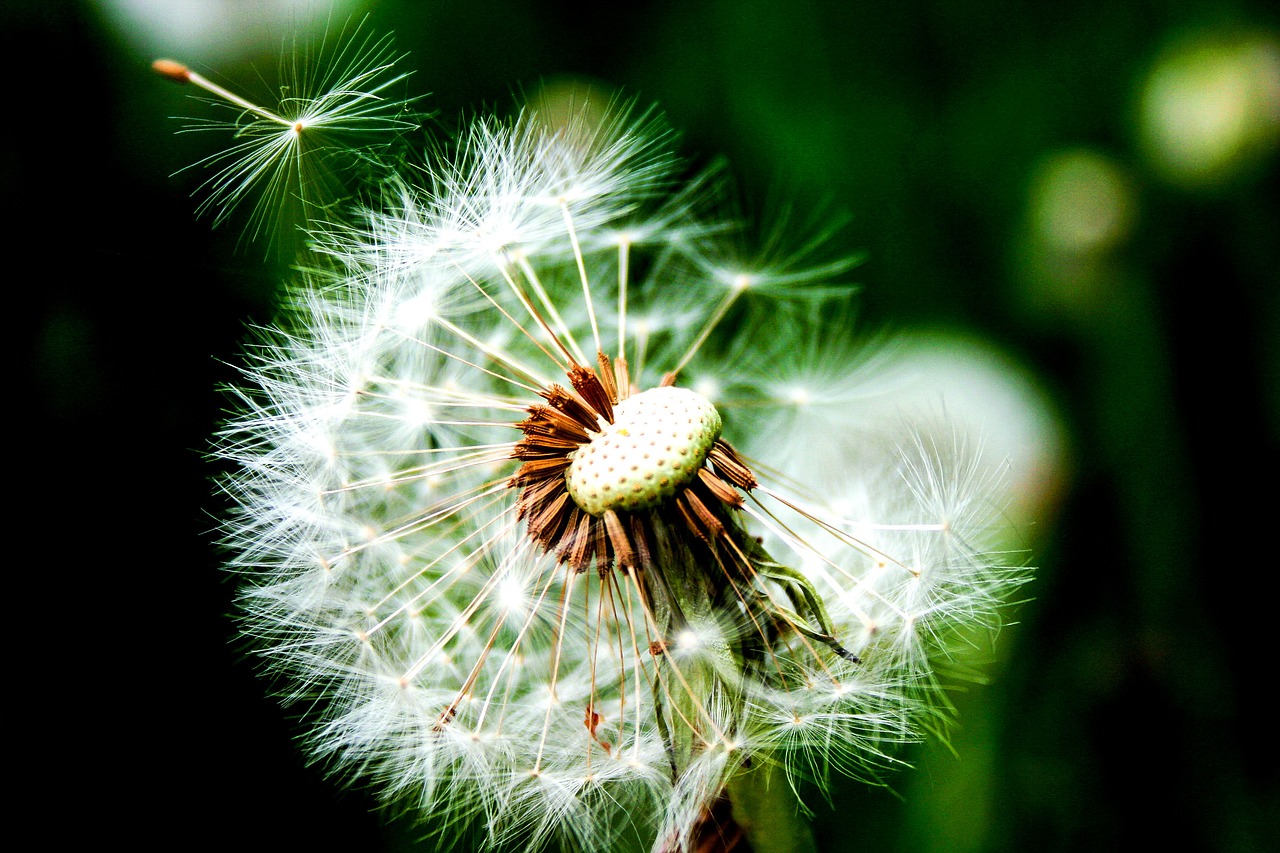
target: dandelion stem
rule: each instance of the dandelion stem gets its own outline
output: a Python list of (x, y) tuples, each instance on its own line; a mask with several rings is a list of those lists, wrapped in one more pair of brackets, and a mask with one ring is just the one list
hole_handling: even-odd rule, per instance
[(814, 853), (817, 849), (808, 823), (803, 816), (803, 810), (792, 786), (776, 763), (764, 756), (756, 755), (752, 768), (735, 774), (725, 788), (731, 801), (733, 818), (747, 835), (751, 849), (757, 853)]

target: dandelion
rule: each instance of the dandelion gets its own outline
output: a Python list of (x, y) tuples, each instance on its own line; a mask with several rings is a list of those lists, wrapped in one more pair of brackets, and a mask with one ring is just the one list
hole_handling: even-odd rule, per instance
[[(167, 59), (156, 60), (152, 67), (156, 72), (177, 82), (190, 84), (212, 96), (213, 106), (231, 110), (232, 117), (191, 121), (187, 131), (231, 132), (236, 144), (195, 165), (213, 170), (202, 188), (207, 192), (197, 212), (211, 212), (216, 227), (256, 190), (261, 190), (250, 221), (249, 235), (272, 235), (288, 227), (311, 222), (338, 192), (335, 175), (351, 169), (358, 160), (367, 160), (368, 153), (353, 141), (413, 127), (407, 119), (408, 100), (388, 95), (406, 75), (390, 73), (395, 59), (388, 39), (363, 36), (358, 31), (349, 39), (344, 32), (338, 38), (339, 48), (332, 57), (295, 56), (292, 66), (281, 71), (287, 78), (276, 110), (266, 109), (230, 91), (182, 63)], [(329, 69), (317, 75), (314, 69)]]
[[(807, 836), (794, 790), (839, 772), (872, 778), (897, 762), (895, 747), (944, 727), (947, 710), (938, 664), (998, 625), (1001, 603), (1024, 576), (999, 555), (999, 486), (968, 442), (919, 439), (874, 398), (875, 359), (855, 356), (844, 325), (851, 261), (833, 260), (807, 234), (748, 255), (732, 223), (714, 219), (720, 184), (714, 175), (685, 180), (669, 134), (654, 115), (615, 104), (552, 121), (530, 110), (509, 121), (480, 116), (425, 159), (394, 165), (345, 221), (330, 216), (315, 233), (314, 250), (328, 263), (310, 265), (281, 321), (250, 348), (234, 415), (215, 444), (232, 471), (222, 485), (236, 507), (223, 527), (234, 570), (244, 573), (243, 623), (267, 664), (311, 717), (310, 748), (340, 772), (375, 781), (390, 801), (428, 816), (437, 828), (479, 827), (489, 847), (603, 849), (636, 837), (654, 851), (690, 850), (718, 824), (724, 845), (745, 833), (755, 850), (804, 849)], [(253, 161), (224, 161), (224, 180), (260, 175)], [(223, 203), (242, 194), (222, 184)]]

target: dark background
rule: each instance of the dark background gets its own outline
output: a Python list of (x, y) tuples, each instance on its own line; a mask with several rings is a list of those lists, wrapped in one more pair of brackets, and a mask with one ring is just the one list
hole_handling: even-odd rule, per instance
[[(745, 196), (762, 200), (781, 187), (799, 205), (832, 203), (852, 216), (840, 240), (866, 255), (860, 311), (867, 324), (950, 328), (994, 342), (1040, 379), (1070, 440), (1059, 488), (1039, 503), (1027, 537), (1039, 572), (1004, 644), (996, 681), (966, 697), (957, 756), (922, 748), (888, 789), (846, 784), (814, 803), (823, 850), (1082, 850), (1175, 842), (1192, 850), (1265, 850), (1280, 836), (1273, 691), (1277, 608), (1277, 435), (1280, 430), (1280, 207), (1275, 134), (1207, 176), (1170, 172), (1143, 145), (1137, 117), (1142, 82), (1188, 38), (1231, 47), (1259, 41), (1280, 63), (1280, 17), (1273, 2), (1014, 3), (1003, 0), (872, 2), (643, 2), (585, 7), (533, 1), (401, 2), (370, 3), (370, 29), (390, 33), (438, 115), (513, 104), (516, 93), (557, 75), (579, 75), (662, 105), (693, 158), (726, 155)], [(9, 608), (11, 773), (21, 791), (10, 821), (59, 843), (84, 830), (89, 841), (222, 849), (403, 849), (413, 831), (373, 815), (375, 798), (328, 782), (294, 747), (299, 727), (266, 693), (234, 639), (233, 591), (209, 535), (218, 506), (202, 451), (222, 411), (215, 385), (228, 380), (247, 323), (269, 321), (285, 265), (242, 246), (236, 220), (215, 231), (192, 214), (199, 173), (170, 174), (219, 149), (213, 136), (176, 137), (169, 116), (201, 114), (184, 92), (149, 73), (150, 52), (108, 19), (106, 3), (8, 3), (0, 13), (0, 53), (9, 87), (0, 163), (10, 256), (6, 300), (20, 360), (11, 415)], [(1122, 181), (1126, 225), (1083, 249), (1046, 248), (1034, 225), (1038, 182), (1061, 152), (1082, 152)], [(216, 41), (200, 66), (251, 84), (276, 68), (271, 49), (219, 62)], [(261, 2), (243, 2), (223, 26), (254, 19)], [(1271, 89), (1272, 123), (1280, 122), (1280, 91)]]

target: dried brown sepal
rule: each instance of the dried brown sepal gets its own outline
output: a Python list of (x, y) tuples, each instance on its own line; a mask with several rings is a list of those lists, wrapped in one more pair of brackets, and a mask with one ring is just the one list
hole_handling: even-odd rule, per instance
[(600, 519), (593, 519), (590, 527), (592, 536), (592, 552), (591, 556), (595, 557), (597, 571), (602, 579), (612, 570), (614, 564), (613, 553), (606, 523), (602, 523)]
[(557, 454), (562, 455), (580, 446), (582, 442), (570, 438), (553, 435), (535, 435), (529, 439), (518, 444), (513, 453), (514, 457), (520, 459), (534, 459), (544, 455)]
[(752, 471), (740, 458), (730, 444), (717, 438), (708, 454), (708, 458), (717, 473), (726, 480), (737, 487), (746, 491), (750, 491), (758, 486), (758, 481)]
[(575, 422), (584, 430), (595, 431), (599, 430), (599, 421), (597, 415), (587, 403), (561, 386), (553, 384), (539, 393), (548, 401), (550, 406)]
[(528, 408), (530, 417), (524, 421), (517, 423), (516, 426), (527, 434), (535, 434), (554, 435), (575, 440), (581, 443), (587, 442), (589, 438), (584, 425), (565, 414), (561, 409), (546, 405), (535, 405)]
[(533, 509), (541, 506), (554, 499), (559, 493), (564, 491), (559, 482), (559, 478), (553, 474), (548, 474), (541, 476), (524, 476), (525, 466), (522, 467), (516, 476), (508, 483), (509, 487), (524, 487), (517, 501), (517, 516), (520, 520)]
[(677, 497), (676, 502), (690, 530), (701, 540), (710, 542), (719, 538), (725, 531), (725, 527), (719, 518), (701, 499), (693, 489), (687, 487), (682, 494)]
[(536, 513), (530, 515), (528, 522), (528, 534), (543, 547), (544, 551), (549, 549), (560, 535), (567, 520), (565, 506), (569, 499), (568, 493), (563, 491), (540, 505)]
[(619, 355), (614, 361), (613, 366), (615, 377), (615, 386), (620, 399), (625, 399), (635, 394), (636, 392), (631, 383), (628, 364), (624, 356)]
[(593, 555), (595, 539), (592, 535), (591, 528), (592, 517), (575, 506), (571, 512), (568, 528), (562, 547), (561, 559), (568, 564), (577, 573), (584, 573), (589, 566)]
[(651, 565), (653, 560), (653, 549), (650, 540), (650, 528), (644, 516), (636, 514), (630, 517), (629, 522), (631, 529), (630, 541), (636, 552), (636, 569), (642, 570)]
[(610, 395), (595, 372), (589, 368), (575, 364), (568, 370), (568, 376), (573, 387), (587, 404), (607, 422), (613, 423), (613, 410)]
[(737, 508), (743, 506), (745, 502), (741, 495), (722, 479), (705, 467), (698, 469), (698, 476), (700, 481), (711, 493), (718, 500), (730, 506)]
[(630, 571), (636, 567), (636, 557), (626, 533), (625, 528), (616, 511), (609, 510), (604, 513), (604, 525), (608, 533), (610, 543), (616, 558), (618, 568), (624, 571)]
[(599, 350), (597, 357), (599, 368), (598, 378), (612, 404), (616, 404), (619, 400), (618, 387), (614, 369), (607, 354)]

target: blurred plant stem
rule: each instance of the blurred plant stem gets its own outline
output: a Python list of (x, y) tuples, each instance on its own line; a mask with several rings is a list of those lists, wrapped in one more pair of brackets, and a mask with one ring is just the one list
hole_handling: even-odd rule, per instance
[[(1196, 585), (1196, 563), (1206, 501), (1228, 498), (1198, 493), (1175, 395), (1174, 365), (1159, 306), (1160, 297), (1150, 281), (1130, 272), (1116, 275), (1106, 303), (1081, 335), (1097, 419), (1098, 445), (1115, 482), (1128, 539), (1134, 605), (1128, 654), (1131, 676), (1159, 687), (1186, 716), (1158, 722), (1153, 742), (1162, 742), (1161, 735), (1185, 751), (1179, 756), (1152, 754), (1151, 761), (1173, 773), (1180, 763), (1191, 768), (1205, 800), (1226, 808), (1240, 808), (1241, 800), (1225, 768), (1235, 764), (1224, 759), (1221, 739), (1200, 737), (1194, 729), (1223, 725), (1233, 705), (1224, 648), (1213, 641), (1214, 633), (1206, 622), (1205, 591)], [(1201, 399), (1214, 400), (1214, 392), (1207, 387)], [(1249, 448), (1221, 448), (1224, 454)], [(1214, 346), (1213, 336), (1206, 336), (1205, 346)], [(1225, 378), (1206, 376), (1207, 384)]]
[(732, 778), (727, 787), (734, 819), (746, 833), (753, 853), (817, 853), (811, 830), (803, 808), (786, 776), (775, 763), (758, 756), (752, 768), (741, 771)]

